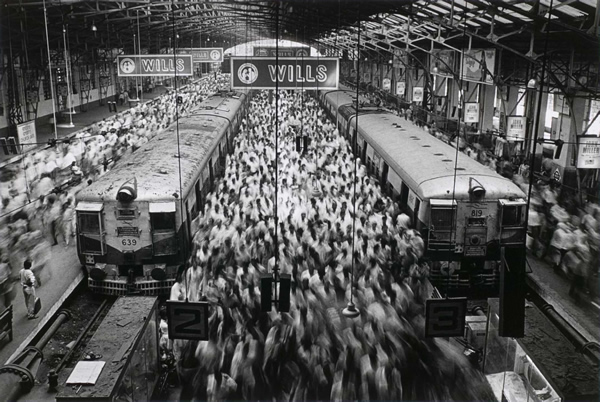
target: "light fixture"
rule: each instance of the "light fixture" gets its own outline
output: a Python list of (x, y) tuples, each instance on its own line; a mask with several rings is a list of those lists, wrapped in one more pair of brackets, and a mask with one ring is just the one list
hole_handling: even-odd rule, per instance
[(434, 66), (432, 71), (434, 74), (438, 74), (439, 70), (440, 69), (436, 66)]
[(535, 78), (531, 78), (528, 82), (527, 84), (527, 88), (532, 89), (536, 87), (537, 83), (536, 79)]
[(92, 31), (95, 32), (97, 31), (97, 26), (96, 28), (95, 22), (93, 22), (91, 28)]

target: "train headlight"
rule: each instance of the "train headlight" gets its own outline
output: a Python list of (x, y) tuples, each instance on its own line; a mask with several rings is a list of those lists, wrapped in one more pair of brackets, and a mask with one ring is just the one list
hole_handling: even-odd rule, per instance
[(107, 274), (105, 270), (97, 266), (96, 266), (89, 271), (89, 276), (94, 280), (99, 281), (103, 281), (107, 276)]
[(150, 276), (151, 274), (152, 279), (156, 280), (157, 281), (163, 281), (166, 279), (167, 275), (165, 269), (165, 265), (163, 264), (157, 264), (151, 271)]
[(473, 235), (470, 240), (471, 245), (479, 245), (481, 240), (479, 236)]
[(123, 184), (119, 189), (116, 196), (117, 200), (123, 203), (129, 203), (133, 201), (137, 196), (137, 183), (135, 179), (133, 181), (129, 181)]

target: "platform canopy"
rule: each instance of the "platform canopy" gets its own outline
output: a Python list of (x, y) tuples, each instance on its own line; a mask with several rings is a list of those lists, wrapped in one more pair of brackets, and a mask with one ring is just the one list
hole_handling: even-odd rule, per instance
[(359, 25), (363, 36), (362, 51), (371, 51), (384, 58), (396, 48), (429, 51), (433, 49), (495, 48), (530, 63), (537, 63), (540, 55), (549, 52), (559, 53), (566, 70), (573, 71), (573, 62), (581, 63), (581, 69), (589, 69), (585, 62), (598, 62), (600, 51), (598, 43), (600, 18), (598, 0), (534, 0), (530, 1), (468, 0), (303, 0), (279, 1), (194, 0), (3, 0), (0, 41), (4, 54), (20, 55), (33, 65), (46, 48), (44, 8), (46, 9), (51, 49), (61, 51), (63, 44), (63, 28), (67, 34), (70, 52), (82, 54), (81, 64), (95, 62), (105, 49), (118, 49), (122, 53), (161, 53), (173, 48), (196, 47), (230, 47), (253, 40), (280, 38), (304, 43), (315, 47), (327, 56), (345, 56), (351, 58), (356, 49)]

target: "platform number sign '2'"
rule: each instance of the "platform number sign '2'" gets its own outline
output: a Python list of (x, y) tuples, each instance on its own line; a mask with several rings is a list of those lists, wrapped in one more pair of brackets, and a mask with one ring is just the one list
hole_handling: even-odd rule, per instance
[(425, 333), (426, 337), (460, 337), (464, 336), (467, 305), (467, 298), (448, 298), (446, 299), (428, 299), (426, 302), (426, 312)]
[(167, 301), (167, 310), (169, 339), (207, 340), (208, 340), (208, 326), (209, 304), (206, 302), (193, 302)]

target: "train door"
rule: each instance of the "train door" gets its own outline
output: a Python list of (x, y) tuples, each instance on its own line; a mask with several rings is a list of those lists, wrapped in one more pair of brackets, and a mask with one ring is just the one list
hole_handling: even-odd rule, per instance
[(209, 187), (211, 190), (215, 182), (214, 169), (212, 159), (211, 157), (209, 160), (209, 174), (210, 180)]
[(153, 255), (158, 256), (175, 255), (179, 250), (178, 245), (176, 221), (176, 206), (175, 202), (157, 202), (153, 203), (149, 203), (149, 209), (151, 228), (151, 234), (153, 246)]
[(202, 211), (203, 209), (202, 194), (201, 192), (200, 179), (198, 179), (195, 185), (196, 205), (196, 210), (198, 211)]
[(366, 163), (366, 156), (368, 144), (366, 141), (363, 141), (362, 153), (360, 155), (361, 161), (363, 161), (363, 163)]
[(402, 181), (400, 196), (400, 202), (403, 208), (406, 208), (408, 200), (409, 190), (408, 186), (403, 182)]
[(414, 228), (417, 228), (415, 229), (420, 230), (419, 218), (419, 211), (421, 202), (419, 198), (415, 197), (415, 204), (413, 216), (413, 220)]
[(186, 201), (185, 205), (186, 209), (186, 220), (187, 236), (186, 241), (191, 240), (192, 235), (191, 230), (191, 215), (189, 207), (189, 201)]
[(94, 259), (93, 255), (104, 255), (106, 252), (105, 245), (103, 221), (102, 216), (103, 204), (99, 203), (79, 202), (76, 208), (78, 245), (79, 253), (86, 255), (86, 263), (94, 264)]
[(381, 184), (383, 191), (384, 194), (388, 194), (388, 177), (389, 167), (388, 165), (384, 160), (383, 165), (381, 177)]

